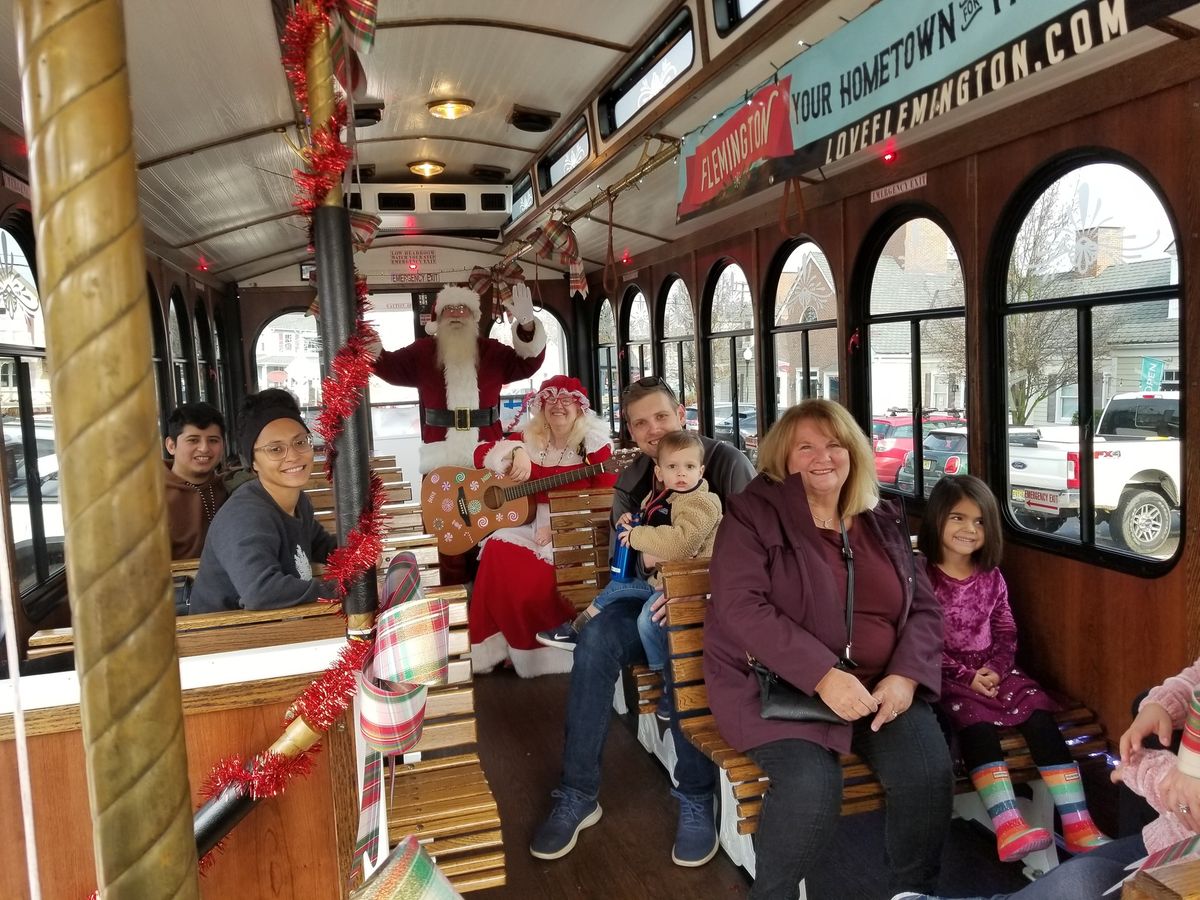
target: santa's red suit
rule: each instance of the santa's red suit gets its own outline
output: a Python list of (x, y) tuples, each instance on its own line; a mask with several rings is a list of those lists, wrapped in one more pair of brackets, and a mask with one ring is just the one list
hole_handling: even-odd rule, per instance
[[(469, 611), (469, 626), (473, 672), (486, 672), (507, 658), (518, 675), (527, 677), (571, 671), (572, 653), (561, 649), (543, 646), (536, 641), (537, 632), (555, 628), (577, 613), (558, 591), (552, 557), (552, 546), (535, 542), (536, 521), (526, 525), (497, 530), (482, 543), (479, 569), (475, 579)], [(606, 461), (613, 456), (607, 423), (588, 413), (588, 427), (581, 448), (553, 451), (517, 432), (500, 441), (482, 444), (475, 452), (475, 466), (506, 474), (514, 447), (523, 446), (530, 459), (530, 481)], [(561, 487), (587, 488), (612, 487), (617, 475), (602, 472)], [(547, 493), (539, 493), (532, 498), (539, 504), (548, 504)]]
[[(523, 341), (518, 324), (513, 325), (513, 348), (491, 338), (478, 338), (478, 358), (474, 367), (464, 363), (445, 371), (439, 361), (437, 339), (433, 337), (420, 338), (401, 350), (381, 351), (375, 364), (375, 374), (390, 384), (417, 388), (421, 428), (419, 467), (422, 474), (444, 465), (471, 467), (474, 449), (480, 441), (495, 440), (503, 435), (498, 406), (503, 385), (532, 376), (543, 364), (546, 342), (544, 327), (534, 318), (532, 336)], [(435, 316), (446, 306), (468, 305), (477, 324), (479, 316), (479, 299), (475, 291), (450, 286), (438, 294)], [(431, 418), (450, 416), (455, 420), (454, 428), (429, 423)], [(476, 424), (493, 409), (495, 420), (489, 424)]]

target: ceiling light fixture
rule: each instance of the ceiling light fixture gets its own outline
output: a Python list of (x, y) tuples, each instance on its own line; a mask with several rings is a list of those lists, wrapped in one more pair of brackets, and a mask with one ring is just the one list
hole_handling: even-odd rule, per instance
[(450, 98), (441, 100), (432, 101), (427, 104), (428, 111), (435, 117), (452, 120), (464, 117), (472, 112), (474, 105), (473, 101), (463, 98)]
[(415, 174), (428, 178), (442, 173), (445, 169), (445, 164), (439, 161), (433, 160), (418, 160), (408, 164), (409, 170)]

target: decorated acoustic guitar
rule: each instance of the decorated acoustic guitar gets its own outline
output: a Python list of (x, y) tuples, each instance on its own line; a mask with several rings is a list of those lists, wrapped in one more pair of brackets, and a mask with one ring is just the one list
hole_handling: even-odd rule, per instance
[(523, 482), (506, 479), (489, 470), (444, 466), (425, 474), (421, 488), (421, 509), (425, 531), (437, 537), (440, 553), (456, 555), (466, 552), (497, 529), (522, 525), (532, 521), (536, 510), (533, 495), (584, 480), (602, 472), (613, 472), (625, 468), (640, 451), (618, 451), (606, 461)]

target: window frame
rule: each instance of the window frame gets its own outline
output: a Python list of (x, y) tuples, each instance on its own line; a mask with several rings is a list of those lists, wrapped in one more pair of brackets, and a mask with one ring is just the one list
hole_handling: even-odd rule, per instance
[[(195, 354), (192, 330), (192, 320), (182, 290), (177, 286), (173, 286), (169, 294), (168, 307), (166, 311), (168, 336), (167, 349), (170, 355), (170, 368), (172, 391), (176, 404), (193, 401), (197, 390), (195, 374)], [(172, 313), (179, 327), (181, 356), (175, 357), (169, 341), (170, 324)]]
[[(625, 290), (622, 299), (617, 341), (620, 348), (618, 356), (624, 351), (620, 374), (622, 390), (634, 380), (632, 368), (635, 348), (637, 351), (639, 378), (649, 375), (657, 374), (654, 350), (656, 345), (655, 332), (651, 306), (645, 292), (637, 283), (633, 281)], [(645, 309), (650, 336), (645, 339), (634, 339), (631, 334), (631, 325), (634, 302), (640, 295)], [(645, 370), (648, 361), (650, 372)]]
[[(293, 314), (305, 315), (308, 307), (298, 306), (288, 306), (282, 308), (260, 325), (251, 343), (250, 368), (247, 379), (253, 392), (275, 387), (270, 384), (260, 384), (258, 374), (259, 368), (258, 345), (267, 329), (275, 322), (286, 316)], [(312, 412), (314, 405), (319, 406), (323, 400), (323, 396), (311, 403), (305, 397), (297, 397), (302, 412), (307, 418)], [(292, 352), (297, 356), (303, 355), (303, 339), (300, 339), (300, 349)], [(317, 378), (318, 391), (323, 385), (323, 378)], [(320, 365), (320, 355), (318, 355), (318, 365)], [(319, 337), (320, 330), (316, 329)]]
[[(651, 310), (653, 333), (660, 335), (654, 343), (656, 369), (666, 381), (667, 373), (666, 357), (668, 352), (673, 352), (680, 379), (679, 383), (671, 385), (680, 405), (687, 406), (685, 385), (683, 381), (684, 365), (684, 344), (691, 342), (696, 390), (695, 404), (699, 415), (703, 406), (703, 398), (701, 390), (697, 316), (692, 294), (685, 279), (676, 271), (666, 275), (660, 285), (657, 302)], [(686, 295), (691, 316), (691, 330), (689, 335), (667, 335), (665, 318), (669, 296), (676, 282), (681, 284)]]
[[(969, 280), (959, 242), (947, 217), (938, 209), (925, 203), (907, 202), (897, 205), (880, 216), (861, 245), (852, 288), (852, 295), (858, 308), (864, 376), (855, 391), (856, 408), (862, 410), (861, 426), (869, 438), (873, 432), (871, 351), (870, 346), (871, 325), (909, 324), (909, 374), (914, 476), (912, 494), (900, 490), (894, 485), (879, 485), (880, 491), (923, 509), (926, 501), (923, 462), (924, 425), (921, 399), (924, 385), (921, 346), (921, 326), (924, 322), (962, 318), (964, 325), (964, 358), (966, 371), (973, 371), (970, 336), (967, 332), (969, 299), (966, 292)], [(905, 224), (920, 219), (927, 219), (939, 227), (946, 236), (958, 260), (963, 284), (963, 306), (938, 308), (875, 314), (871, 312), (872, 287), (876, 268), (889, 241)]]
[(538, 188), (543, 195), (565, 181), (580, 166), (576, 166), (556, 179), (552, 177), (552, 170), (583, 137), (587, 139), (587, 148), (584, 158), (580, 165), (592, 156), (593, 148), (586, 115), (580, 117), (577, 121), (536, 164)]
[[(1005, 320), (1012, 315), (1063, 310), (1076, 310), (1076, 352), (1078, 357), (1079, 459), (1080, 503), (1078, 540), (1066, 540), (1018, 526), (1009, 506), (1008, 450), (991, 455), (988, 473), (991, 486), (1003, 485), (1003, 491), (997, 495), (1009, 541), (1097, 566), (1149, 578), (1165, 575), (1183, 559), (1187, 537), (1187, 447), (1181, 443), (1179, 516), (1184, 524), (1175, 553), (1164, 560), (1109, 548), (1095, 543), (1094, 428), (1094, 394), (1095, 360), (1092, 350), (1093, 310), (1105, 306), (1176, 300), (1178, 305), (1180, 371), (1186, 370), (1186, 277), (1181, 264), (1175, 284), (1099, 294), (1083, 294), (1012, 304), (1007, 303), (1008, 264), (1020, 229), (1034, 204), (1058, 179), (1092, 164), (1109, 164), (1124, 167), (1143, 181), (1160, 203), (1178, 244), (1181, 235), (1179, 220), (1157, 178), (1141, 162), (1112, 149), (1090, 148), (1070, 151), (1050, 159), (1032, 171), (1011, 194), (999, 217), (984, 268), (984, 314), (986, 318), (986, 347), (996, 371), (1004, 371), (1004, 378), (992, 379), (987, 398), (991, 407), (1004, 413), (993, 417), (988, 435), (994, 446), (1007, 448), (1007, 374)], [(1180, 386), (1180, 435), (1187, 435), (1186, 376)]]
[(198, 376), (197, 385), (200, 400), (212, 403), (217, 395), (215, 372), (215, 363), (212, 342), (212, 326), (202, 297), (196, 296), (194, 301), (193, 324), (195, 343), (195, 362)]
[[(607, 140), (633, 121), (672, 85), (680, 81), (696, 65), (698, 40), (690, 7), (683, 6), (638, 53), (601, 93), (597, 101), (597, 129), (601, 140)], [(680, 70), (678, 74), (623, 121), (618, 123), (616, 115), (617, 104), (631, 91), (635, 89), (641, 80), (689, 34), (692, 39), (692, 52), (688, 65)]]
[[(703, 360), (698, 360), (699, 374), (708, 373), (703, 380), (707, 388), (703, 393), (704, 424), (701, 433), (715, 440), (715, 399), (713, 395), (713, 349), (717, 341), (728, 341), (730, 358), (730, 416), (734, 447), (742, 451), (738, 444), (741, 429), (737, 426), (743, 416), (742, 402), (739, 398), (742, 386), (736, 359), (739, 339), (748, 338), (756, 348), (760, 348), (757, 333), (758, 302), (755, 297), (755, 287), (746, 273), (746, 267), (735, 258), (722, 256), (713, 262), (706, 279), (701, 306), (703, 323), (701, 327), (702, 335)], [(712, 310), (717, 285), (725, 272), (734, 265), (740, 270), (749, 292), (747, 307), (750, 313), (750, 323), (747, 327), (735, 330), (715, 332), (712, 327)], [(746, 375), (753, 380), (755, 395), (752, 407), (744, 412), (754, 412), (757, 420), (759, 397), (757, 370), (761, 362), (760, 356), (753, 367), (743, 367)]]
[[(815, 331), (834, 331), (835, 346), (840, 348), (841, 316), (842, 309), (836, 283), (832, 284), (835, 318), (775, 326), (774, 321), (779, 283), (783, 274), (784, 267), (793, 254), (808, 243), (829, 262), (828, 255), (817, 241), (810, 237), (803, 235), (780, 244), (769, 266), (762, 296), (761, 314), (765, 334), (760, 358), (765, 387), (766, 372), (774, 373), (778, 364), (775, 346), (777, 337), (783, 334), (801, 333), (801, 364), (805, 372), (801, 400), (811, 399), (811, 376), (812, 370), (810, 345), (811, 333)], [(759, 427), (760, 440), (766, 429), (777, 420), (781, 412), (778, 407), (777, 392), (772, 382), (762, 401), (764, 418)], [(842, 402), (840, 387), (844, 380), (839, 349), (837, 370), (839, 397), (836, 402)]]
[[(537, 199), (532, 172), (527, 172), (513, 183), (512, 190), (512, 200), (510, 208), (510, 215), (506, 225), (511, 225), (536, 207)], [(530, 198), (528, 207), (518, 212), (516, 208), (518, 199), (527, 192)]]
[[(619, 380), (621, 376), (621, 368), (617, 353), (620, 338), (616, 311), (610, 298), (603, 297), (597, 305), (591, 328), (595, 351), (591, 356), (596, 396), (592, 398), (592, 406), (599, 417), (602, 405), (600, 394), (605, 383), (602, 377), (602, 369), (600, 358), (602, 351), (606, 351), (607, 363), (603, 368), (610, 374), (607, 378), (610, 434), (617, 436), (622, 425), (623, 418), (619, 413), (621, 394)], [(606, 303), (613, 314), (614, 322), (614, 343), (602, 343), (600, 339), (600, 323)]]
[(769, 0), (761, 0), (756, 7), (744, 16), (740, 13), (738, 0), (712, 0), (712, 6), (713, 24), (717, 34), (722, 39), (727, 38), (745, 23), (757, 15), (768, 4)]

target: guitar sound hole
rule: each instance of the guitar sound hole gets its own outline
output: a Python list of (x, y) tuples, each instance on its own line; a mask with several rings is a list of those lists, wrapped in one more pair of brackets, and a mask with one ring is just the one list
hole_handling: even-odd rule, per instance
[(483, 493), (483, 500), (486, 507), (493, 510), (500, 508), (504, 504), (503, 489), (497, 486), (489, 486)]

